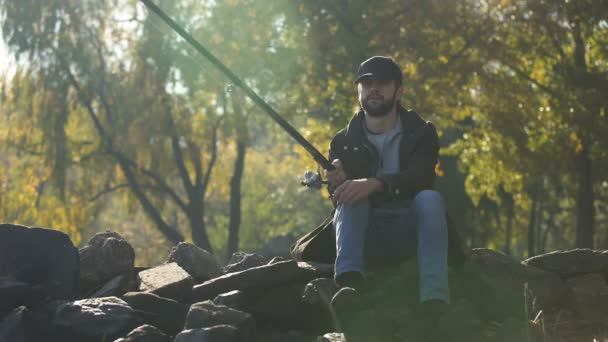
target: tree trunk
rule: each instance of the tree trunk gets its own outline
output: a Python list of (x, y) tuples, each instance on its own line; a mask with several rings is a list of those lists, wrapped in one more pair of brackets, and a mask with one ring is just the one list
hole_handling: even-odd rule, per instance
[(188, 212), (187, 214), (192, 234), (192, 238), (195, 245), (211, 253), (213, 253), (212, 247), (211, 247), (206, 230), (204, 219), (204, 205), (201, 200), (191, 203), (188, 207)]
[(234, 169), (230, 184), (230, 217), (228, 241), (226, 251), (226, 258), (229, 259), (233, 253), (237, 251), (239, 246), (239, 235), (241, 220), (241, 183), (244, 170), (244, 166), (247, 146), (246, 143), (239, 139), (237, 143), (237, 155), (234, 164)]
[(504, 249), (506, 255), (511, 255), (512, 233), (512, 227), (514, 212), (514, 202), (513, 197), (509, 194), (507, 201), (507, 220), (505, 228), (505, 245)]
[(535, 255), (535, 235), (536, 219), (537, 221), (536, 215), (538, 200), (540, 189), (540, 185), (535, 185), (532, 196), (532, 204), (530, 212), (530, 217), (528, 227), (528, 257), (531, 257)]
[(589, 155), (588, 144), (583, 138), (582, 146), (582, 150), (578, 156), (578, 163), (577, 163), (579, 174), (578, 192), (577, 199), (577, 216), (576, 239), (576, 248), (593, 248), (594, 230), (595, 218), (593, 185), (592, 172), (592, 161)]

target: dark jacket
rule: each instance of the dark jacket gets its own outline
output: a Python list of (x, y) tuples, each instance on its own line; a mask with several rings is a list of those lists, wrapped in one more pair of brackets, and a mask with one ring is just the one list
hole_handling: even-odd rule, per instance
[[(379, 178), (383, 185), (383, 191), (379, 193), (374, 193), (371, 198), (373, 203), (395, 200), (411, 200), (420, 191), (432, 188), (435, 177), (435, 166), (438, 160), (439, 145), (438, 138), (435, 128), (431, 123), (424, 120), (415, 112), (398, 106), (398, 112), (400, 116), (403, 132), (399, 150), (400, 172), (383, 176)], [(378, 153), (373, 145), (367, 138), (364, 127), (364, 111), (358, 111), (345, 128), (338, 132), (331, 142), (329, 154), (329, 160), (340, 159), (347, 175), (348, 179), (355, 179), (375, 177), (379, 158)], [(331, 193), (334, 189), (329, 189)]]

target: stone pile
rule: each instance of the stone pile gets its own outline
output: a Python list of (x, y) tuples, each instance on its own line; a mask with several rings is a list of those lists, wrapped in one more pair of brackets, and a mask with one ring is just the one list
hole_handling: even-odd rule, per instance
[[(236, 253), (228, 265), (222, 267), (211, 254), (191, 244), (181, 243), (174, 247), (164, 264), (150, 267), (135, 267), (133, 247), (115, 232), (98, 233), (81, 249), (75, 248), (66, 235), (58, 231), (5, 224), (0, 226), (0, 342), (59, 341), (118, 341), (122, 342), (157, 341), (196, 342), (287, 341), (345, 341), (344, 336), (338, 333), (327, 304), (338, 289), (333, 281), (333, 265), (300, 262), (283, 257), (271, 259), (256, 254)], [(608, 317), (607, 252), (582, 249), (549, 253), (520, 262), (489, 249), (473, 249), (466, 264), (450, 271), (450, 280), (453, 291), (453, 309), (445, 315), (480, 324), (474, 329), (483, 329), (484, 322), (492, 321), (495, 336), (497, 325), (514, 336), (513, 317), (526, 313), (525, 321), (561, 312), (602, 326)], [(388, 277), (377, 290), (392, 303), (406, 291), (401, 282)], [(442, 328), (464, 330), (463, 325), (446, 318), (442, 322)], [(397, 325), (411, 313), (406, 307), (398, 306)], [(488, 308), (490, 301), (502, 306)], [(378, 297), (374, 301), (379, 304), (384, 301)]]

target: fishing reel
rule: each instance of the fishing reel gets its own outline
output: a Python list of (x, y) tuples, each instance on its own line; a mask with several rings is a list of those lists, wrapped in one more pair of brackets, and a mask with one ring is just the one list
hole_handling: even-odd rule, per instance
[(322, 179), (319, 169), (318, 169), (316, 173), (314, 171), (308, 170), (305, 173), (302, 180), (301, 181), (301, 185), (314, 189), (321, 189), (322, 185), (324, 184), (328, 184), (328, 182), (327, 181)]

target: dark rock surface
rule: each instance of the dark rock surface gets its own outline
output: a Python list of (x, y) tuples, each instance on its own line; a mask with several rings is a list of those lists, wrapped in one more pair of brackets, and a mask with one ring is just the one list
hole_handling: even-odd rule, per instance
[(53, 318), (52, 323), (58, 334), (57, 338), (63, 338), (67, 340), (79, 341), (98, 340), (104, 338), (112, 340), (117, 338), (133, 329), (140, 323), (140, 319), (129, 305), (124, 301), (116, 297), (106, 297), (102, 298), (86, 299), (80, 301), (68, 302), (58, 305)]
[(534, 266), (543, 270), (557, 274), (562, 277), (568, 277), (581, 274), (604, 272), (608, 271), (608, 251), (600, 251), (588, 249), (574, 249), (565, 251), (556, 251), (541, 255), (532, 257), (523, 261), (523, 264)]
[(175, 262), (195, 279), (199, 281), (205, 281), (220, 276), (223, 272), (216, 258), (211, 254), (209, 252), (189, 243), (183, 242), (172, 248), (168, 258), (168, 263)]
[(183, 329), (189, 306), (170, 299), (161, 297), (152, 293), (144, 292), (131, 292), (124, 295), (122, 298), (132, 308), (142, 316), (146, 322), (160, 329), (167, 334), (173, 336)]
[[(10, 224), (0, 224), (0, 277), (9, 278), (40, 288), (43, 294), (53, 299), (71, 299), (76, 295), (79, 273), (79, 259), (78, 252), (67, 235), (56, 230), (40, 228), (31, 228), (23, 226)], [(8, 296), (0, 299), (0, 303), (5, 303), (10, 300), (17, 303), (11, 305), (27, 304), (12, 299)], [(5, 305), (0, 304), (0, 308)]]
[(228, 292), (219, 295), (213, 299), (214, 304), (227, 306), (231, 308), (244, 311), (248, 311), (248, 300), (244, 292), (237, 290)]
[(246, 270), (252, 268), (256, 267), (261, 266), (267, 263), (269, 261), (263, 256), (258, 254), (252, 253), (237, 252), (232, 255), (231, 259), (227, 265), (223, 269), (224, 273), (232, 273)]
[(239, 338), (238, 331), (235, 327), (227, 325), (218, 325), (212, 327), (196, 329), (191, 329), (185, 330), (176, 336), (174, 342), (245, 342), (248, 340), (243, 340)]
[(143, 271), (138, 274), (138, 278), (140, 282), (139, 290), (151, 292), (160, 296), (180, 301), (188, 300), (191, 297), (192, 289), (194, 283), (192, 277), (185, 271), (175, 263), (171, 263), (159, 266)]
[(151, 325), (142, 325), (132, 331), (126, 336), (115, 341), (116, 342), (169, 342), (172, 340), (170, 338), (157, 328)]
[(28, 310), (26, 307), (19, 307), (14, 309), (0, 320), (0, 342), (26, 342), (31, 340), (30, 330), (28, 326), (27, 318)]
[(251, 314), (220, 305), (216, 305), (211, 301), (196, 303), (191, 306), (186, 319), (185, 329), (192, 329), (207, 328), (219, 325), (228, 325), (237, 328), (239, 341), (251, 341), (255, 338), (256, 330), (256, 324)]

